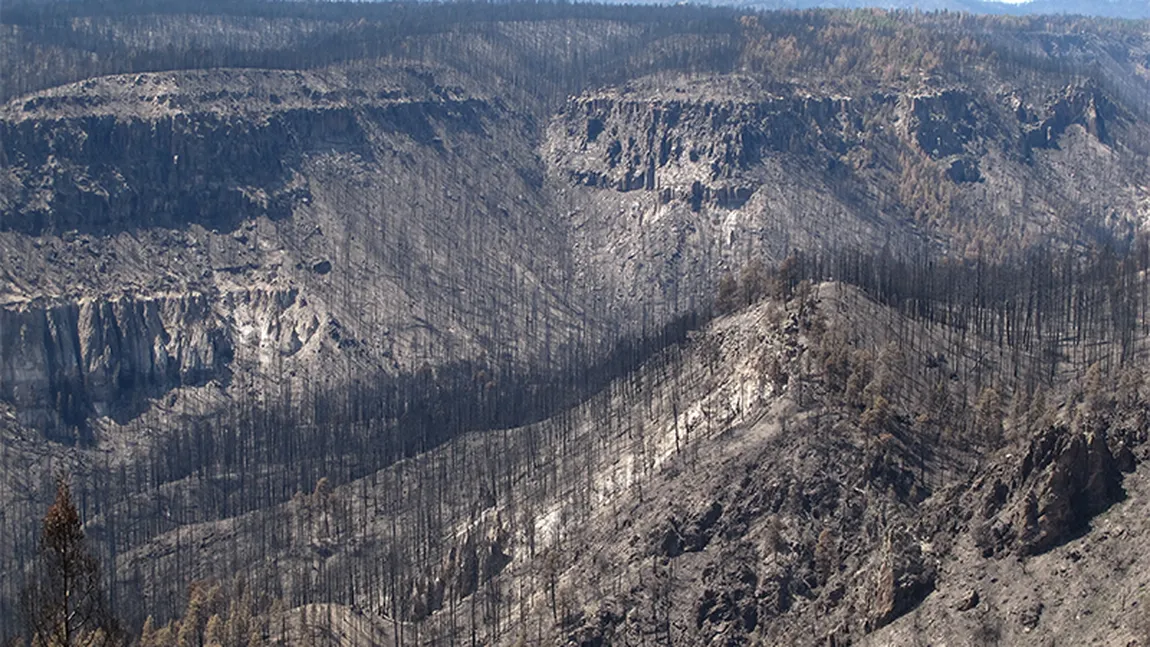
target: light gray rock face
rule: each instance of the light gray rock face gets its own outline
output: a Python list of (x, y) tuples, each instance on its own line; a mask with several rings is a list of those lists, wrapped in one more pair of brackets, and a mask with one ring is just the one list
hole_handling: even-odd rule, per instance
[(915, 249), (923, 244), (920, 234), (907, 229), (892, 205), (898, 203), (890, 182), (872, 183), (867, 164), (889, 167), (897, 165), (898, 133), (878, 126), (893, 120), (898, 108), (897, 96), (857, 98), (793, 91), (780, 95), (742, 75), (699, 77), (655, 77), (573, 98), (550, 123), (545, 153), (551, 178), (567, 198), (574, 230), (581, 235), (584, 279), (610, 296), (618, 318), (625, 321), (661, 321), (708, 304), (723, 273), (737, 272), (751, 260), (778, 263), (794, 250), (849, 248)]
[(717, 87), (713, 94), (688, 83), (670, 83), (678, 89), (656, 87), (589, 95), (569, 103), (558, 119), (559, 136), (568, 141), (565, 146), (556, 146), (555, 164), (578, 184), (621, 191), (644, 190), (660, 192), (661, 201), (687, 201), (695, 212), (704, 204), (735, 209), (745, 203), (758, 187), (743, 175), (772, 153), (839, 154), (860, 143), (863, 112), (850, 98), (805, 95), (775, 96), (748, 79), (736, 77), (713, 80)]
[(109, 416), (122, 423), (149, 407), (149, 400), (180, 387), (212, 385), (227, 389), (236, 370), (249, 378), (285, 383), (298, 390), (302, 382), (290, 378), (322, 363), (323, 358), (360, 343), (318, 304), (309, 302), (295, 289), (276, 290), (250, 289), (227, 292), (87, 298), (55, 303), (43, 301), (12, 303), (0, 307), (0, 399), (14, 404), (22, 423), (58, 434), (87, 426), (88, 418)]
[(15, 404), (24, 423), (51, 428), (81, 424), (90, 415), (124, 415), (140, 396), (182, 385), (197, 385), (226, 377), (227, 366), (234, 353), (231, 331), (204, 294), (168, 297), (83, 300), (51, 305), (32, 303), (0, 308), (0, 396)]

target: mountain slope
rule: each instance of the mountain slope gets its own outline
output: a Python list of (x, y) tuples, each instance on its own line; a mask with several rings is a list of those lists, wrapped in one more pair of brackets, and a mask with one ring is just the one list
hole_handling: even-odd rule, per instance
[[(1143, 357), (1150, 137), (1147, 34), (1138, 25), (1097, 21), (851, 12), (757, 13), (695, 7), (245, 4), (142, 12), (87, 3), (4, 11), (0, 44), (11, 55), (0, 113), (0, 436), (3, 485), (0, 633), (16, 626), (20, 574), (36, 548), (35, 523), (61, 467), (70, 470), (118, 609), (132, 628), (179, 618), (188, 599), (211, 589), (220, 615), (229, 589), (265, 639), (299, 640), (313, 623), (368, 641), (487, 637), (494, 641), (792, 641), (835, 633), (856, 640), (897, 620), (953, 577), (967, 540), (995, 555), (1048, 551), (1115, 500), (1113, 465), (1139, 446), (1138, 424), (1079, 415), (1087, 396)], [(1041, 475), (1106, 486), (1069, 505)], [(993, 476), (1004, 500), (988, 507), (961, 494)], [(1088, 407), (1126, 412), (1138, 399)], [(1004, 455), (1035, 457), (1025, 470)]]
[[(960, 631), (984, 640), (972, 629), (1000, 626), (1001, 637), (1020, 641), (1060, 632), (1063, 620), (1031, 617), (1033, 599), (1011, 598), (1016, 587), (981, 577), (974, 613), (951, 610), (981, 574), (1041, 568), (1085, 542), (1107, 542), (1105, 529), (1074, 539), (1093, 523), (1104, 529), (1123, 506), (1091, 523), (1091, 517), (1125, 496), (1123, 475), (1145, 451), (1139, 439), (1141, 400), (1116, 406), (1114, 417), (1093, 418), (1073, 403), (1098, 397), (1072, 379), (1084, 369), (1071, 361), (1061, 366), (1062, 379), (996, 418), (988, 418), (984, 383), (1025, 395), (1025, 380), (1011, 386), (1010, 376), (1031, 371), (992, 340), (967, 339), (953, 348), (953, 328), (900, 314), (841, 284), (826, 284), (785, 301), (770, 299), (714, 322), (686, 343), (669, 349), (576, 409), (528, 427), (467, 435), (433, 451), (334, 489), (321, 485), (286, 504), (226, 521), (181, 527), (120, 558), (117, 570), (146, 592), (183, 572), (224, 581), (238, 571), (258, 590), (279, 591), (290, 608), (318, 593), (343, 607), (335, 616), (362, 614), (402, 644), (477, 639), (496, 644), (620, 644), (645, 639), (659, 643), (810, 644), (834, 641), (912, 641)], [(1050, 573), (1086, 583), (1103, 571), (1101, 565), (1070, 574), (1055, 568)], [(1098, 601), (1084, 601), (1108, 619), (1120, 610)], [(1109, 630), (1091, 620), (1076, 628), (1084, 636)], [(351, 638), (329, 641), (317, 633), (320, 644), (366, 645)], [(1132, 552), (1139, 533), (1118, 539)], [(172, 484), (171, 497), (193, 484)]]

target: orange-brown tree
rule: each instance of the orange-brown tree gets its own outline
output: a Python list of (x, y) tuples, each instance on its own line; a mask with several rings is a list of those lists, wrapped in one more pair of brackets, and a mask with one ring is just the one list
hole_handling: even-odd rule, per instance
[(88, 552), (81, 522), (66, 479), (58, 478), (56, 498), (43, 519), (39, 558), (23, 594), (22, 610), (27, 630), (26, 637), (31, 647), (108, 647), (125, 644), (125, 639), (117, 622), (107, 608), (97, 560)]

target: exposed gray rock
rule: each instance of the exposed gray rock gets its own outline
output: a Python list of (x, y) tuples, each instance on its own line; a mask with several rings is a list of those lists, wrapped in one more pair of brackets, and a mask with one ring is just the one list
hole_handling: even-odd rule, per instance
[[(1121, 484), (1122, 474), (1108, 446), (1105, 431), (1074, 432), (1062, 427), (1053, 427), (1036, 437), (1014, 470), (1008, 504), (981, 527), (977, 537), (980, 546), (988, 555), (1010, 549), (1024, 555), (1042, 553), (1072, 537), (1086, 527), (1091, 518), (1125, 496)], [(994, 502), (1002, 499), (1001, 482), (997, 483), (991, 491)]]
[(1045, 606), (1039, 601), (1024, 605), (1017, 610), (1017, 621), (1025, 631), (1030, 631), (1037, 627), (1042, 615)]
[(923, 556), (920, 546), (904, 533), (896, 532), (887, 536), (882, 548), (881, 559), (870, 601), (867, 625), (869, 631), (881, 628), (914, 607), (934, 590), (937, 567)]
[(213, 379), (225, 379), (235, 349), (232, 331), (212, 306), (212, 300), (204, 294), (148, 298), (123, 297), (107, 300), (88, 300), (59, 304), (31, 303), (0, 308), (0, 396), (16, 405), (24, 424), (52, 427), (83, 425), (89, 415), (121, 415), (140, 404), (134, 399), (181, 385), (199, 385)]
[[(0, 279), (0, 303), (91, 303), (96, 313), (126, 294), (137, 300), (200, 297), (238, 359), (246, 382), (291, 379), (296, 385), (346, 381), (349, 366), (370, 375), (413, 373), (426, 365), (467, 361), (485, 363), (488, 373), (552, 372), (575, 356), (592, 363), (614, 343), (599, 332), (604, 308), (589, 305), (578, 284), (558, 289), (572, 262), (564, 228), (538, 187), (539, 163), (522, 131), (524, 118), (449, 72), (382, 66), (348, 66), (299, 73), (264, 70), (187, 71), (103, 77), (46, 91), (0, 107), (0, 254), (6, 259)], [(8, 396), (36, 406), (25, 421), (53, 422), (65, 408), (71, 425), (110, 411), (99, 392), (106, 381), (63, 363), (36, 376), (0, 377)], [(207, 382), (197, 370), (136, 367), (95, 371), (123, 376), (119, 398), (142, 403), (157, 390)], [(152, 348), (155, 325), (118, 328), (122, 346)], [(300, 354), (320, 327), (333, 351)], [(23, 353), (44, 354), (34, 345), (0, 361), (21, 365)], [(294, 307), (273, 303), (287, 293), (300, 296)], [(287, 307), (300, 311), (280, 322), (274, 313)], [(41, 327), (70, 330), (86, 324), (76, 322)], [(277, 365), (273, 356), (292, 356), (294, 365)], [(214, 375), (227, 361), (215, 361)]]
[(966, 592), (955, 606), (956, 611), (968, 611), (979, 605), (980, 597), (977, 590), (972, 588)]

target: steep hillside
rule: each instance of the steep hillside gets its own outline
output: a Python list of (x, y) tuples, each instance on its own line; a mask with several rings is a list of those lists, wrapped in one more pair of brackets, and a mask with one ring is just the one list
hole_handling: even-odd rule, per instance
[[(155, 596), (172, 577), (228, 582), (237, 572), (256, 590), (279, 592), (287, 621), (271, 639), (345, 645), (372, 644), (354, 634), (382, 635), (403, 644), (466, 642), (472, 636), (488, 644), (712, 644), (912, 643), (959, 632), (977, 646), (999, 640), (1039, 644), (1049, 635), (1107, 636), (1113, 618), (1133, 637), (1143, 626), (1126, 609), (1139, 582), (1135, 569), (1108, 570), (1114, 560), (1135, 559), (1141, 525), (1132, 517), (1142, 468), (1127, 478), (1145, 452), (1141, 374), (1127, 369), (1113, 397), (1090, 380), (1060, 379), (1027, 393), (1028, 368), (992, 342), (969, 338), (955, 351), (950, 327), (901, 314), (842, 284), (826, 284), (785, 301), (770, 299), (717, 321), (572, 411), (528, 427), (469, 435), (360, 480), (333, 488), (325, 481), (285, 505), (227, 520), (178, 528), (119, 558), (117, 569), (131, 586)], [(1102, 600), (1079, 594), (1107, 576), (1113, 578)], [(1069, 619), (1090, 608), (1101, 617), (1068, 627)], [(1046, 578), (1063, 578), (1057, 592), (1033, 589)], [(1082, 365), (1066, 360), (1058, 373), (1082, 376)], [(1115, 541), (1120, 554), (1082, 548)], [(337, 605), (319, 612), (308, 605), (318, 596)], [(174, 484), (160, 499), (178, 495), (192, 484)], [(1086, 561), (1074, 569), (1050, 565), (1067, 559)], [(158, 502), (140, 501), (135, 508), (145, 514)], [(1128, 495), (1132, 500), (1090, 520)]]
[[(321, 370), (412, 371), (428, 361), (474, 360), (485, 354), (510, 363), (544, 367), (582, 337), (597, 337), (596, 321), (557, 289), (571, 262), (564, 229), (538, 188), (540, 170), (522, 119), (490, 99), (467, 92), (446, 73), (407, 68), (391, 70), (365, 67), (307, 74), (254, 71), (138, 75), (108, 78), (63, 88), (8, 105), (2, 123), (10, 190), (0, 229), (5, 251), (5, 338), (46, 339), (45, 346), (20, 343), (20, 355), (4, 352), (6, 393), (69, 399), (76, 408), (60, 412), (74, 424), (86, 416), (88, 402), (106, 412), (107, 396), (93, 391), (102, 379), (119, 379), (117, 397), (130, 398), (134, 382), (163, 391), (173, 386), (225, 380), (238, 367), (278, 381), (289, 371), (327, 363)], [(216, 357), (189, 370), (173, 371), (167, 357)], [(190, 313), (191, 320), (169, 320), (168, 311)], [(32, 416), (32, 401), (13, 400)], [(140, 301), (158, 304), (153, 315)], [(538, 254), (513, 253), (525, 247)]]
[(594, 268), (610, 267), (623, 280), (611, 287), (620, 303), (650, 301), (646, 308), (693, 309), (714, 283), (715, 268), (737, 269), (754, 257), (779, 262), (794, 249), (890, 249), (909, 256), (927, 249), (946, 254), (1008, 259), (1035, 245), (1129, 244), (1150, 213), (1146, 179), (1146, 124), (1110, 103), (1103, 92), (1087, 84), (1036, 96), (1022, 88), (996, 97), (988, 89), (959, 85), (852, 96), (789, 88), (777, 93), (744, 76), (698, 77), (654, 77), (571, 100), (551, 124), (546, 145), (549, 172), (572, 203), (578, 229), (587, 232)]
[[(497, 643), (769, 643), (904, 635), (907, 617), (934, 623), (938, 635), (969, 620), (936, 606), (988, 559), (1015, 554), (1036, 565), (1120, 497), (1118, 472), (1142, 455), (1138, 363), (1145, 353), (1150, 185), (1150, 43), (1144, 23), (873, 12), (754, 13), (696, 7), (210, 3), (194, 8), (159, 3), (145, 11), (82, 2), (20, 5), (0, 15), (0, 93), (0, 508), (0, 635), (17, 627), (19, 591), (57, 471), (69, 471), (116, 609), (133, 630), (181, 618), (189, 599), (237, 619), (233, 639), (295, 642), (341, 635), (345, 644), (484, 640)], [(1106, 401), (1099, 385), (1122, 378), (1126, 396)]]

